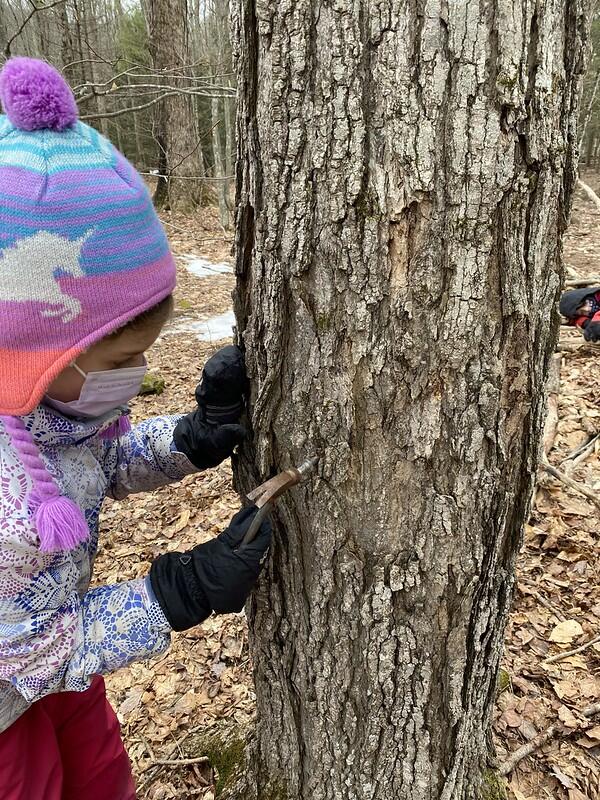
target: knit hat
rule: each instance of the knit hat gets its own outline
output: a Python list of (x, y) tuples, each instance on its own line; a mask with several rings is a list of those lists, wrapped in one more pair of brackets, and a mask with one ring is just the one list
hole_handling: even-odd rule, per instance
[(125, 158), (92, 128), (78, 121), (74, 95), (60, 74), (45, 62), (27, 58), (12, 58), (0, 72), (0, 99), (7, 116), (0, 115), (0, 418), (34, 486), (29, 502), (43, 551), (68, 549), (84, 541), (90, 533), (81, 509), (70, 499), (60, 495), (21, 416), (30, 413), (39, 403), (55, 377), (91, 345), (166, 298), (175, 286), (175, 266), (168, 244), (143, 180)]
[(60, 74), (45, 62), (27, 58), (12, 58), (0, 72), (0, 98), (7, 116), (0, 115), (0, 414), (25, 415), (38, 405), (53, 379), (85, 349), (168, 296), (175, 286), (175, 266), (166, 238), (142, 178), (123, 156), (94, 129), (78, 121), (74, 95)]

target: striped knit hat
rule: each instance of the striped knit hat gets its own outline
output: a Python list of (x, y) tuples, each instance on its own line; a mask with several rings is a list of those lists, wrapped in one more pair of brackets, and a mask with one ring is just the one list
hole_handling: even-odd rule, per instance
[(88, 347), (167, 297), (175, 286), (175, 265), (165, 236), (142, 178), (115, 148), (95, 130), (78, 121), (74, 95), (60, 74), (48, 64), (35, 59), (15, 58), (8, 61), (0, 73), (0, 97), (6, 116), (0, 115), (0, 418), (34, 486), (29, 502), (43, 550), (67, 549), (80, 543), (90, 534), (82, 512), (70, 499), (61, 496), (44, 463), (22, 417), (36, 408), (54, 378)]
[(147, 190), (139, 174), (107, 140), (77, 119), (77, 109), (72, 92), (60, 74), (45, 62), (26, 58), (12, 58), (0, 73), (0, 98), (7, 116), (0, 115), (0, 414), (23, 415), (36, 408), (53, 379), (86, 348), (171, 294), (175, 283), (175, 267), (163, 229), (154, 210)]

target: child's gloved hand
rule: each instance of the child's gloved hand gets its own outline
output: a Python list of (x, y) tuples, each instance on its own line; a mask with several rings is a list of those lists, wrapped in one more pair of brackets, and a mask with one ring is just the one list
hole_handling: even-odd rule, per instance
[(267, 556), (271, 540), (271, 522), (264, 521), (255, 539), (247, 545), (240, 545), (258, 510), (255, 505), (243, 509), (235, 515), (227, 529), (217, 537), (184, 553), (172, 552), (160, 556), (153, 562), (150, 572), (150, 580), (157, 599), (171, 627), (178, 631), (185, 630), (200, 623), (209, 616), (211, 612), (224, 613), (241, 611), (247, 598), (254, 586)]
[(590, 321), (585, 326), (583, 334), (586, 341), (595, 343), (600, 341), (600, 322)]
[(221, 349), (207, 361), (203, 370), (201, 381), (196, 390), (196, 398), (199, 409), (204, 410), (206, 421), (211, 424), (230, 424), (238, 422), (244, 408), (244, 395), (247, 389), (247, 378), (243, 353), (237, 346), (231, 345)]
[(212, 425), (205, 420), (203, 411), (199, 409), (182, 418), (175, 427), (173, 438), (177, 450), (187, 456), (190, 461), (199, 469), (205, 469), (217, 466), (232, 454), (236, 446), (242, 442), (246, 436), (246, 429), (237, 424)]
[(236, 446), (242, 442), (246, 434), (245, 428), (237, 424), (243, 410), (247, 379), (242, 351), (237, 346), (227, 346), (215, 353), (207, 362), (204, 368), (201, 381), (196, 390), (198, 409), (180, 420), (174, 431), (174, 439), (177, 449), (186, 455), (197, 468), (204, 469), (216, 466), (231, 455)]

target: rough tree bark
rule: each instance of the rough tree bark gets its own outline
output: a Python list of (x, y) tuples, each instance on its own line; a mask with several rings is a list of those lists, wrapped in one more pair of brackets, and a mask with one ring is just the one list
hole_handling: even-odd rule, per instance
[[(204, 175), (204, 168), (193, 95), (182, 93), (164, 99), (156, 106), (154, 135), (159, 148), (160, 156), (158, 167), (161, 175), (165, 175), (168, 179), (159, 179), (154, 199), (157, 206), (188, 211), (202, 202), (202, 185), (200, 180), (191, 180)], [(149, 43), (154, 69), (161, 73), (162, 82), (172, 87), (187, 88), (190, 84), (186, 77), (192, 69), (189, 53), (189, 33), (187, 0), (148, 0)]]
[(556, 305), (561, 279), (561, 245), (575, 174), (577, 105), (588, 10), (583, 0), (492, 0), (466, 3), (434, 0), (238, 0), (232, 13), (239, 82), (237, 209), (237, 319), (251, 377), (253, 446), (237, 466), (238, 485), (243, 488), (316, 452), (321, 456), (318, 478), (279, 502), (276, 541), (268, 572), (250, 607), (258, 714), (253, 780), (257, 796), (314, 800), (447, 800), (485, 796), (489, 722), (513, 581), (514, 564), (530, 502), (545, 413), (545, 377), (558, 332)]

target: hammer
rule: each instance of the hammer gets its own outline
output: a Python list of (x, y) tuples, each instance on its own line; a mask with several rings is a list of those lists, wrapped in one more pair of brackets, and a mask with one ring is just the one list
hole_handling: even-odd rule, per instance
[(303, 462), (300, 466), (289, 468), (263, 483), (247, 495), (248, 499), (254, 502), (259, 510), (243, 539), (242, 544), (247, 544), (254, 539), (264, 519), (269, 512), (274, 501), (293, 486), (305, 482), (314, 470), (319, 460), (319, 456), (314, 456)]

